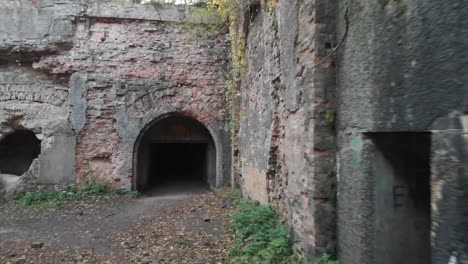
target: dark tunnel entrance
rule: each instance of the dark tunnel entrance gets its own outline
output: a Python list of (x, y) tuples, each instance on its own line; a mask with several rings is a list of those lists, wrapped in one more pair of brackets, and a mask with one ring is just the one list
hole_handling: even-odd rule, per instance
[(169, 116), (158, 120), (149, 125), (143, 132), (137, 143), (135, 160), (136, 164), (136, 189), (142, 193), (156, 195), (181, 192), (182, 193), (207, 190), (209, 185), (214, 186), (216, 179), (216, 155), (214, 142), (208, 130), (200, 123), (192, 118), (181, 116)]
[(24, 130), (19, 130), (7, 136), (2, 140), (0, 142), (0, 173), (16, 175), (20, 176), (21, 175), (28, 171), (34, 159), (38, 157), (41, 151), (41, 141), (37, 138), (33, 132)]
[(167, 183), (176, 179), (179, 181), (204, 181), (205, 167), (205, 162), (206, 158), (204, 154), (206, 151), (206, 143), (156, 143), (151, 146), (150, 159), (155, 162), (150, 164), (150, 174), (153, 175), (148, 182), (150, 186)]

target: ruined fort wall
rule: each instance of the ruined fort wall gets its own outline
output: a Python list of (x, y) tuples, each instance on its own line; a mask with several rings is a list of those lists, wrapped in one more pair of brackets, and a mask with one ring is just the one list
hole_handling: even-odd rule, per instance
[(283, 219), (292, 227), (292, 237), (296, 251), (301, 255), (310, 258), (325, 252), (333, 252), (335, 247), (335, 187), (333, 111), (334, 75), (333, 61), (325, 58), (332, 50), (335, 44), (334, 31), (334, 3), (327, 1), (279, 1), (277, 7), (271, 8), (259, 5), (249, 11), (245, 42), (246, 46), (245, 56), (246, 66), (240, 89), (238, 148), (238, 179), (245, 194), (263, 203), (275, 206), (282, 214)]
[[(3, 11), (0, 51), (4, 72), (0, 75), (1, 99), (1, 109), (22, 106), (13, 117), (21, 120), (25, 129), (39, 130), (37, 125), (22, 116), (24, 112), (33, 112), (46, 105), (48, 110), (38, 114), (48, 121), (40, 125), (46, 130), (54, 130), (49, 133), (52, 138), (58, 135), (51, 124), (61, 122), (64, 132), (73, 142), (71, 150), (74, 154), (67, 163), (72, 165), (72, 170), (67, 171), (69, 180), (80, 183), (96, 180), (110, 184), (116, 187), (132, 188), (134, 145), (142, 129), (154, 119), (168, 113), (182, 113), (203, 123), (211, 133), (215, 142), (218, 156), (216, 185), (221, 186), (229, 183), (229, 135), (225, 105), (225, 82), (229, 64), (227, 55), (229, 51), (227, 34), (204, 24), (206, 17), (198, 16), (194, 9), (177, 6), (127, 5), (112, 2), (88, 1), (45, 1), (11, 1)], [(27, 80), (19, 87), (9, 76), (21, 71), (21, 80)], [(8, 116), (0, 120), (4, 130), (12, 126)], [(49, 161), (59, 166), (64, 162), (53, 155)], [(42, 182), (57, 182), (45, 173)], [(40, 76), (40, 81), (35, 81), (36, 76)], [(18, 24), (23, 30), (18, 31)], [(17, 90), (25, 93), (20, 95)]]
[[(462, 190), (466, 187), (465, 150), (466, 129), (461, 124), (466, 121), (467, 103), (466, 56), (462, 56), (466, 34), (461, 1), (416, 1), (280, 1), (273, 7), (267, 3), (250, 9), (241, 28), (245, 34), (245, 53), (246, 67), (240, 87), (236, 160), (237, 178), (245, 194), (263, 203), (277, 207), (291, 227), (296, 251), (307, 257), (316, 256), (325, 251), (333, 252), (336, 244), (339, 257), (345, 263), (395, 263), (412, 239), (419, 241), (431, 231), (430, 238), (420, 243), (433, 248), (412, 248), (406, 260), (415, 264), (428, 256), (437, 264), (455, 257), (463, 259), (467, 245), (462, 238), (466, 232), (466, 211), (461, 213), (459, 207), (467, 202)], [(403, 212), (419, 214), (411, 211), (410, 182), (401, 185), (388, 179), (398, 176), (398, 170), (412, 171), (418, 162), (430, 156), (429, 160), (408, 177), (429, 177), (430, 199), (425, 206), (431, 213), (408, 220)], [(406, 233), (407, 241), (374, 243), (378, 241), (391, 241), (391, 233), (398, 234), (404, 230), (398, 227), (387, 229), (391, 224), (392, 212), (396, 219), (404, 219), (402, 226), (415, 226)], [(407, 192), (405, 209), (400, 211), (388, 206), (394, 186)], [(405, 157), (402, 166), (391, 169), (380, 163), (381, 154), (388, 163), (388, 157)], [(336, 218), (338, 222), (336, 239), (334, 232)], [(387, 230), (387, 238), (380, 237)], [(389, 136), (382, 141), (380, 135)], [(444, 235), (445, 230), (452, 236)]]

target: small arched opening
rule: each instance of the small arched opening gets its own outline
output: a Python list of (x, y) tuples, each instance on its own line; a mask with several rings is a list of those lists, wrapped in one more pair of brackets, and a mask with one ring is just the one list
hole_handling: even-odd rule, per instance
[(34, 159), (38, 157), (41, 151), (41, 141), (37, 138), (33, 132), (25, 130), (19, 130), (8, 135), (2, 140), (0, 142), (0, 173), (3, 174), (21, 175), (28, 171)]
[(135, 174), (136, 178), (134, 185), (138, 191), (145, 193), (157, 194), (180, 192), (205, 190), (210, 186), (215, 186), (216, 182), (216, 152), (214, 140), (206, 127), (195, 119), (180, 115), (170, 115), (158, 119), (149, 124), (140, 135), (135, 146)]

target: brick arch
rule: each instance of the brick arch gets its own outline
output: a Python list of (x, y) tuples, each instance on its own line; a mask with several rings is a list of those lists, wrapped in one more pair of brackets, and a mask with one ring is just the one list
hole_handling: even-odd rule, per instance
[(211, 139), (212, 140), (215, 153), (214, 176), (212, 179), (208, 179), (210, 187), (219, 187), (228, 185), (226, 170), (227, 172), (227, 164), (226, 159), (229, 157), (230, 153), (226, 153), (225, 149), (228, 149), (224, 142), (222, 133), (220, 133), (223, 122), (214, 122), (206, 115), (202, 115), (187, 111), (166, 111), (163, 113), (149, 113), (144, 117), (142, 119), (140, 125), (140, 131), (134, 142), (133, 148), (132, 189), (136, 191), (138, 185), (139, 169), (139, 160), (138, 153), (139, 153), (142, 141), (148, 131), (149, 130), (160, 122), (169, 118), (185, 118), (188, 120), (194, 121), (204, 128)]

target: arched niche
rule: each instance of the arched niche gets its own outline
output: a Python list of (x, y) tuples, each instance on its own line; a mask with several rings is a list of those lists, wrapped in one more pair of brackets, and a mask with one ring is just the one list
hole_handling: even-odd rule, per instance
[(154, 190), (160, 190), (165, 187), (169, 188), (180, 187), (198, 187), (205, 186), (216, 187), (217, 181), (217, 165), (218, 159), (215, 141), (212, 136), (209, 130), (200, 122), (191, 117), (180, 114), (173, 113), (162, 116), (154, 120), (144, 127), (137, 139), (134, 149), (134, 189), (143, 192), (148, 192)]

